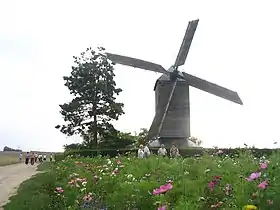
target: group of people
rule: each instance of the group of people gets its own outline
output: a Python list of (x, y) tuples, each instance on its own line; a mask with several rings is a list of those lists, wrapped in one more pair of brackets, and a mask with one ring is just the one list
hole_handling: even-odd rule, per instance
[[(28, 165), (30, 161), (31, 166), (32, 165), (34, 165), (34, 163), (38, 162), (42, 162), (47, 160), (47, 156), (45, 153), (44, 155), (35, 153), (36, 152), (27, 152), (25, 158), (25, 164)], [(23, 155), (21, 152), (19, 156), (19, 160), (21, 163)], [(52, 161), (53, 157), (52, 158), (52, 154), (50, 154), (50, 161)]]
[[(140, 145), (138, 151), (138, 158), (147, 158), (151, 153), (149, 148), (148, 145)], [(172, 158), (179, 157), (181, 156), (179, 152), (179, 150), (175, 144), (173, 143), (171, 148), (170, 149), (170, 157)], [(167, 149), (166, 149), (164, 144), (163, 143), (159, 149), (158, 148), (157, 154), (160, 156), (166, 157), (168, 154)]]

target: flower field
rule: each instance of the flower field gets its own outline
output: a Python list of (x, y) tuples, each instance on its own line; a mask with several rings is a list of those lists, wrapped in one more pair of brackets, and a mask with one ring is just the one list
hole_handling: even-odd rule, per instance
[(242, 209), (279, 210), (280, 202), (280, 170), (278, 164), (280, 158), (280, 154), (275, 153), (269, 157), (255, 158), (248, 152), (244, 152), (237, 157), (229, 157), (223, 154), (207, 155), (200, 157), (171, 159), (162, 157), (152, 156), (146, 159), (140, 159), (133, 157), (125, 157), (121, 156), (109, 159), (100, 157), (92, 158), (82, 158), (74, 159), (70, 158), (54, 164), (49, 172), (56, 179), (52, 179), (54, 183), (48, 192), (49, 196), (52, 200), (53, 209), (108, 209), (124, 210), (128, 209), (159, 210), (171, 209), (180, 210), (235, 209)]

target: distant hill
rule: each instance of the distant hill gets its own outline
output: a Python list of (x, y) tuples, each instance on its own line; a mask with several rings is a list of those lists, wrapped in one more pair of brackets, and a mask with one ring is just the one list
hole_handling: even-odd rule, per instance
[(15, 149), (5, 146), (3, 149), (3, 151), (10, 151), (21, 152), (23, 151), (19, 149)]

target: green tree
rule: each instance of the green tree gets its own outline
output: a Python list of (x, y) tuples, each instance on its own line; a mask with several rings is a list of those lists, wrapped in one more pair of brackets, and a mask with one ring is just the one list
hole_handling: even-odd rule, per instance
[(118, 120), (119, 116), (123, 114), (123, 104), (116, 102), (116, 97), (122, 90), (116, 87), (113, 63), (108, 60), (106, 54), (104, 53), (105, 49), (99, 46), (96, 51), (91, 48), (89, 48), (78, 57), (74, 56), (74, 64), (72, 67), (71, 75), (63, 77), (66, 86), (74, 97), (71, 102), (60, 105), (60, 112), (65, 122), (65, 125), (57, 125), (56, 128), (66, 135), (71, 136), (75, 134), (79, 134), (84, 137), (88, 136), (86, 144), (93, 148), (97, 148), (98, 144), (98, 138), (104, 135), (105, 133), (114, 129), (111, 123), (112, 120)]
[(138, 140), (138, 143), (139, 145), (142, 144), (144, 145), (148, 143), (148, 138), (147, 140), (148, 133), (148, 129), (146, 128), (141, 128), (140, 131), (137, 136)]
[(202, 142), (203, 141), (195, 137), (189, 137), (189, 140), (198, 146), (201, 146)]
[(131, 147), (137, 142), (137, 136), (132, 135), (131, 133), (127, 133), (119, 131), (114, 131), (116, 132), (111, 132), (104, 136), (102, 140), (101, 138), (100, 145), (100, 147), (107, 148), (115, 149), (119, 149)]

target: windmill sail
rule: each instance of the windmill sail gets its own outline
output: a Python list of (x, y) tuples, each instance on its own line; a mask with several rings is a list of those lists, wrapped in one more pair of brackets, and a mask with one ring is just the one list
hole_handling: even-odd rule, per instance
[(237, 92), (233, 91), (223, 87), (207, 81), (194, 76), (186, 73), (184, 72), (182, 72), (183, 75), (188, 84), (191, 86), (207, 92), (217, 96), (233, 102), (238, 104), (243, 105), (243, 103), (239, 96)]
[(165, 108), (164, 111), (163, 115), (158, 128), (158, 135), (160, 134), (164, 121), (170, 105), (174, 92), (175, 91), (178, 79), (176, 79), (173, 84), (172, 87), (167, 103)]
[(199, 20), (198, 19), (196, 20), (190, 21), (188, 24), (187, 31), (186, 29), (185, 35), (183, 40), (179, 51), (175, 62), (174, 66), (178, 67), (179, 66), (184, 65), (185, 62), (191, 45)]
[(176, 142), (178, 146), (183, 148), (189, 145), (187, 140), (190, 135), (190, 117), (189, 86), (194, 87), (238, 104), (243, 104), (237, 92), (228, 89), (207, 81), (186, 73), (178, 71), (178, 67), (185, 64), (190, 48), (199, 20), (198, 19), (189, 22), (189, 23), (179, 50), (175, 63), (168, 70), (164, 69), (161, 65), (154, 63), (130, 57), (110, 53), (106, 53), (108, 59), (115, 63), (152, 71), (164, 74), (156, 81), (155, 88), (154, 87), (156, 99), (156, 113), (148, 134), (148, 140), (154, 139), (154, 137), (159, 137), (156, 144), (162, 143), (171, 146), (170, 142)]
[(118, 55), (116, 54), (106, 53), (108, 58), (113, 62), (116, 63), (133, 67), (143, 69), (152, 71), (160, 73), (168, 73), (161, 65), (146, 61), (125, 56)]

